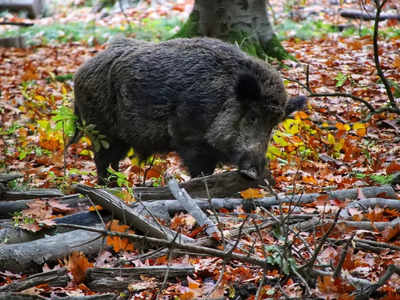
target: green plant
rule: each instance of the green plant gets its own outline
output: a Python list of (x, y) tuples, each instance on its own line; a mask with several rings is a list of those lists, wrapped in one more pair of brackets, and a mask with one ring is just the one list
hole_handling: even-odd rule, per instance
[(66, 106), (62, 106), (57, 109), (58, 110), (53, 111), (54, 117), (53, 115), (52, 120), (56, 122), (56, 126), (55, 129), (58, 130), (62, 130), (63, 132), (63, 136), (65, 136), (72, 137), (74, 133), (75, 129), (75, 123), (77, 119), (72, 109)]
[(293, 270), (297, 271), (297, 267), (296, 262), (294, 258), (290, 257), (286, 259), (285, 258), (283, 254), (283, 249), (276, 245), (270, 245), (265, 247), (265, 249), (269, 254), (266, 259), (268, 264), (277, 265), (282, 270), (285, 275), (289, 275)]
[(18, 226), (22, 224), (33, 224), (35, 223), (35, 219), (31, 217), (25, 216), (23, 216), (22, 212), (15, 212), (12, 217), (14, 224), (14, 226)]
[(368, 179), (378, 184), (384, 185), (385, 184), (390, 184), (393, 180), (394, 175), (376, 174), (368, 174), (358, 173), (354, 173), (354, 176), (359, 179)]
[(108, 141), (106, 140), (106, 136), (102, 134), (100, 134), (100, 131), (96, 129), (94, 124), (88, 124), (83, 120), (81, 120), (82, 124), (78, 124), (75, 130), (79, 130), (81, 135), (84, 136), (88, 136), (91, 141), (95, 152), (99, 152), (101, 148), (108, 149), (110, 145)]
[(126, 175), (120, 172), (116, 171), (111, 168), (108, 168), (107, 171), (111, 174), (108, 179), (108, 180), (112, 181), (116, 180), (117, 185), (120, 187), (125, 187), (129, 188), (130, 187), (130, 183), (128, 180)]
[(348, 77), (347, 75), (342, 73), (343, 72), (339, 72), (335, 78), (336, 82), (336, 87), (342, 87), (345, 83), (347, 81)]

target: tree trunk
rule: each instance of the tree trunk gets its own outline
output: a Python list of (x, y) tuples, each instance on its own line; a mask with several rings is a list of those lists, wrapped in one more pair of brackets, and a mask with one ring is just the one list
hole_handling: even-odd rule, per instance
[(271, 24), (268, 18), (265, 0), (196, 0), (191, 13), (187, 21), (178, 33), (173, 38), (186, 37), (205, 36), (212, 37), (238, 44), (242, 49), (250, 54), (264, 59), (267, 56), (274, 57), (280, 60), (290, 57), (281, 45), (274, 32)]

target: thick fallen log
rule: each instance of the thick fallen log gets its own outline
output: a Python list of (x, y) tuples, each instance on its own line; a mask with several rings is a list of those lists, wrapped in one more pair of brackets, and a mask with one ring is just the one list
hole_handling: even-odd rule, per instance
[(74, 251), (81, 251), (88, 255), (97, 254), (102, 245), (102, 241), (99, 234), (82, 230), (76, 230), (70, 232), (58, 234), (54, 236), (48, 237), (33, 241), (24, 243), (8, 245), (0, 245), (0, 270), (7, 270), (15, 273), (22, 272), (25, 274), (31, 274), (41, 271), (43, 263), (47, 263), (56, 261), (69, 255)]
[(113, 291), (121, 291), (127, 289), (128, 285), (132, 283), (135, 279), (139, 280), (141, 275), (146, 275), (152, 277), (163, 278), (168, 273), (168, 278), (185, 277), (193, 274), (195, 270), (193, 266), (177, 266), (153, 266), (129, 268), (91, 268), (87, 270), (86, 275), (85, 283), (90, 289), (98, 292)]
[[(359, 191), (363, 194), (365, 198), (387, 197), (395, 200), (398, 196), (390, 185), (380, 186), (368, 187), (344, 190), (338, 190), (325, 193), (315, 193), (300, 195), (289, 196), (267, 197), (253, 200), (254, 204), (260, 206), (267, 208), (282, 203), (292, 203), (301, 205), (301, 204), (313, 202), (320, 196), (327, 195), (329, 199), (335, 199), (343, 201), (346, 199), (357, 199)], [(185, 210), (178, 200), (164, 200), (162, 201), (156, 201), (137, 203), (132, 206), (137, 210), (143, 209), (143, 205), (150, 210), (156, 215), (165, 217), (172, 216), (177, 212)], [(233, 198), (213, 198), (211, 201), (200, 199), (195, 200), (198, 206), (204, 210), (210, 208), (210, 203), (216, 209), (225, 208), (230, 210), (242, 205), (248, 204), (249, 200)]]
[(43, 198), (60, 197), (64, 196), (62, 192), (56, 189), (31, 189), (33, 190), (23, 191), (5, 191), (1, 194), (1, 198), (0, 200), (7, 201), (21, 200), (28, 199)]
[(37, 18), (41, 16), (44, 10), (44, 0), (0, 0), (0, 11), (2, 10), (15, 11), (19, 12), (22, 11), (26, 11), (29, 18), (33, 18), (31, 19)]
[(23, 174), (19, 173), (15, 173), (13, 172), (11, 173), (0, 173), (0, 183), (6, 183), (10, 181), (15, 180), (15, 179), (23, 177)]
[[(376, 12), (370, 12), (357, 10), (349, 9), (345, 9), (340, 11), (340, 15), (345, 18), (355, 19), (368, 20), (375, 20), (376, 14)], [(400, 20), (400, 14), (385, 13), (381, 13), (380, 16), (380, 21), (389, 19), (393, 19)]]
[[(180, 187), (185, 189), (193, 198), (208, 198), (209, 195), (212, 197), (237, 197), (239, 192), (251, 187), (256, 187), (261, 183), (241, 175), (238, 171), (232, 171), (192, 179), (186, 182), (179, 184)], [(142, 187), (136, 187), (134, 191), (136, 199), (146, 200), (150, 200), (173, 199), (174, 197), (168, 187), (158, 187), (154, 188)], [(208, 196), (205, 185), (207, 184), (209, 194)]]
[(153, 220), (145, 218), (146, 214), (139, 214), (120, 199), (112, 194), (102, 189), (97, 189), (82, 185), (77, 185), (74, 189), (88, 196), (95, 204), (99, 204), (105, 209), (109, 211), (112, 215), (136, 229), (140, 231), (145, 235), (169, 240), (171, 241), (175, 239), (185, 242), (193, 242), (193, 239), (178, 233), (162, 225), (157, 223)]
[[(27, 204), (35, 199), (29, 199), (27, 200), (2, 201), (0, 201), (0, 218), (11, 218), (15, 212), (19, 212), (20, 211), (28, 208)], [(64, 196), (58, 199), (62, 203), (67, 205), (72, 208), (82, 208), (86, 206), (90, 206), (91, 205), (89, 201), (86, 197), (81, 197), (80, 194), (76, 194), (72, 195)]]
[(42, 284), (48, 284), (49, 286), (64, 287), (68, 284), (69, 278), (67, 274), (67, 269), (61, 267), (61, 269), (35, 274), (24, 279), (10, 283), (10, 284), (0, 287), (0, 292), (15, 292), (22, 291), (35, 286)]
[[(57, 228), (58, 227), (43, 229), (37, 232), (33, 232), (29, 231), (16, 227), (12, 221), (8, 223), (3, 223), (0, 232), (0, 241), (5, 244), (14, 244), (27, 242), (36, 240), (44, 237), (47, 235), (54, 235), (60, 233), (71, 231), (72, 230)], [(96, 212), (82, 212), (78, 213), (59, 218), (52, 219), (57, 224), (62, 223), (67, 224), (71, 224), (89, 226), (95, 226), (101, 223), (101, 220)], [(106, 213), (102, 213), (101, 215), (104, 222), (110, 221), (111, 216)]]
[(1, 292), (0, 295), (0, 300), (11, 300), (9, 299), (16, 300), (46, 300), (46, 298), (36, 295), (23, 294), (11, 292)]

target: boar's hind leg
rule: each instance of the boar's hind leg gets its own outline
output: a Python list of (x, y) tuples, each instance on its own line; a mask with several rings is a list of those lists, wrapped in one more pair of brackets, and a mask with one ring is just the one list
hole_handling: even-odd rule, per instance
[(187, 167), (191, 177), (193, 178), (202, 176), (211, 175), (216, 167), (218, 161), (216, 156), (214, 152), (207, 146), (202, 145), (200, 146), (189, 146), (177, 151), (183, 160), (185, 166)]
[(101, 148), (99, 152), (95, 152), (94, 158), (96, 166), (98, 179), (98, 184), (102, 185), (106, 185), (108, 181), (107, 180), (108, 175), (107, 169), (110, 165), (115, 171), (119, 171), (119, 161), (123, 159), (126, 155), (130, 147), (129, 145), (120, 141), (111, 141), (108, 149)]

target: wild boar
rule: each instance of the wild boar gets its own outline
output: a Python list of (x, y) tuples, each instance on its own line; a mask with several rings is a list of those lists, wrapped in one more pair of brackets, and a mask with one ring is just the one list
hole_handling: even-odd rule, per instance
[(281, 121), (294, 111), (302, 108), (306, 101), (305, 97), (300, 96), (288, 100), (286, 92), (279, 73), (263, 61), (249, 56), (234, 45), (210, 38), (176, 39), (158, 43), (154, 43), (122, 38), (113, 41), (107, 49), (101, 52), (80, 67), (74, 78), (75, 112), (80, 121), (84, 120), (86, 124), (94, 124), (96, 129), (106, 137), (110, 147), (100, 149), (94, 155), (98, 176), (98, 182), (104, 185), (109, 164), (118, 171), (119, 161), (124, 158), (131, 146), (142, 160), (155, 153), (164, 153), (175, 151), (179, 154), (192, 177), (212, 174), (218, 163), (232, 164), (237, 166), (242, 174), (255, 179), (262, 179), (265, 171), (265, 155), (272, 130)]

